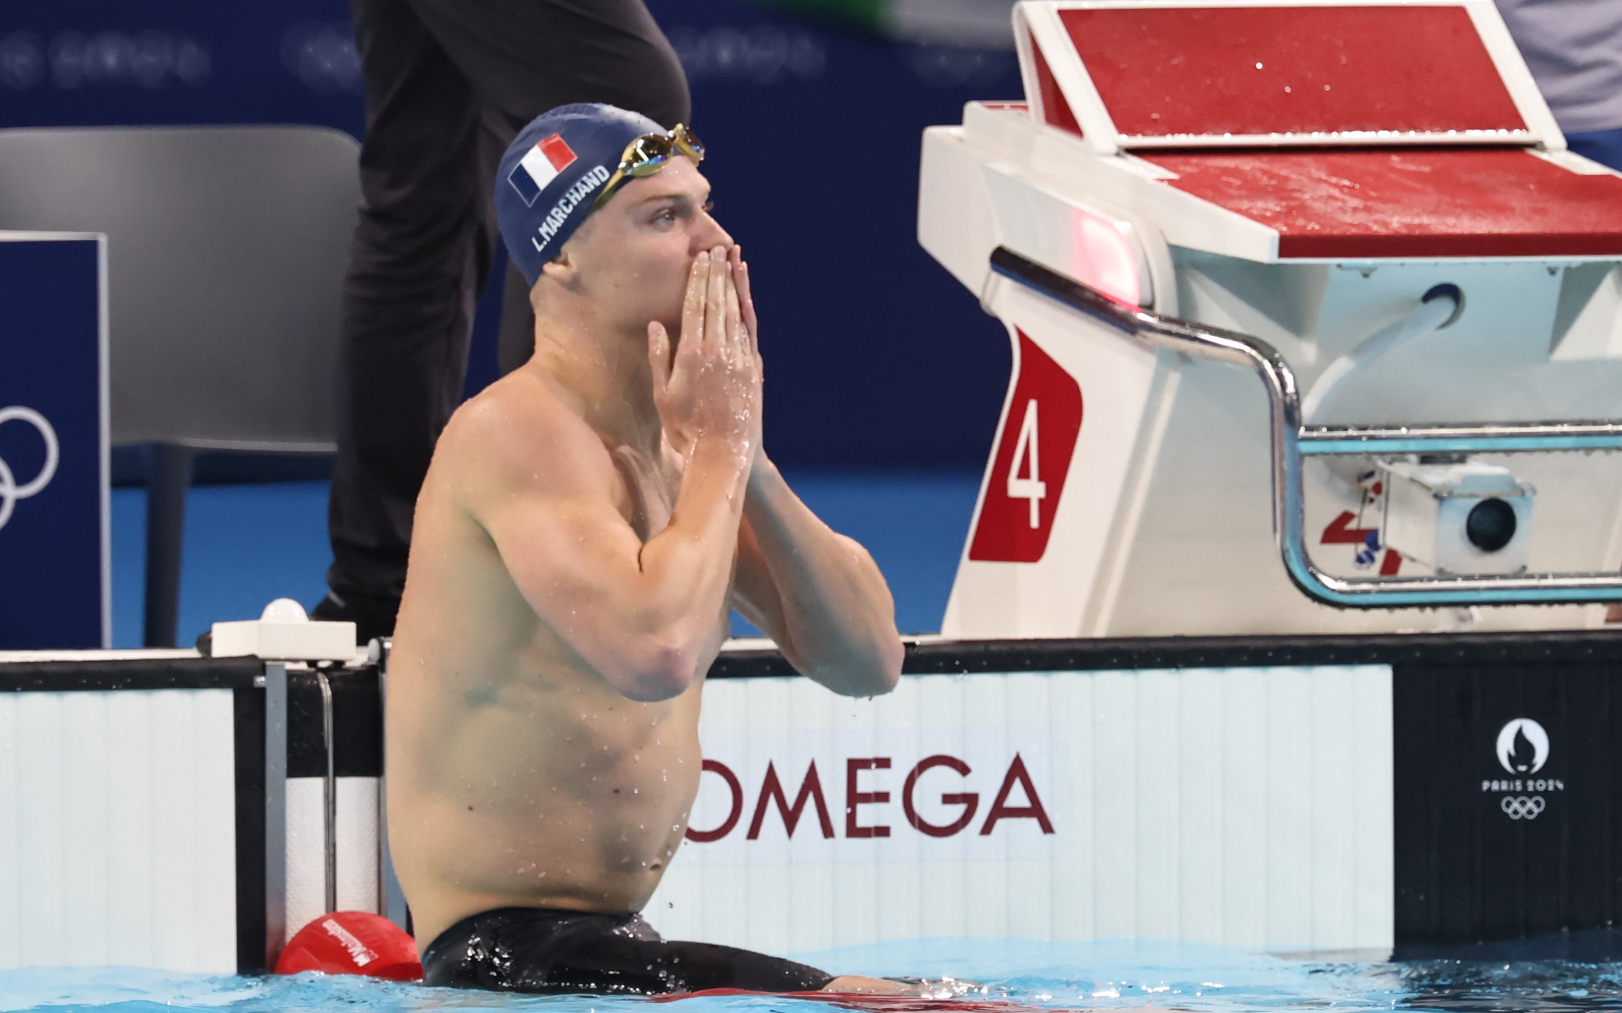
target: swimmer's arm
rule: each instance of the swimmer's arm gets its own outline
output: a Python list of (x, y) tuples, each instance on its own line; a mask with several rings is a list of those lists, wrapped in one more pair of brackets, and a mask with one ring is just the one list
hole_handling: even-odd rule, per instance
[(757, 454), (747, 487), (734, 600), (738, 610), (773, 638), (796, 669), (837, 693), (850, 696), (870, 696), (889, 692), (899, 680), (903, 650), (894, 622), (894, 603), (884, 578), (862, 545), (831, 530), (801, 502), (763, 451)]
[(478, 496), (473, 518), (489, 533), (514, 583), (535, 612), (619, 692), (633, 700), (648, 702), (671, 698), (684, 692), (695, 678), (700, 661), (714, 646), (717, 621), (728, 599), (746, 470), (734, 449), (695, 447), (667, 527), (644, 545), (607, 494), (612, 470), (594, 436), (586, 434), (593, 446), (572, 445), (561, 439), (549, 443), (547, 467), (536, 473), (528, 461), (514, 460), (506, 488), (493, 487)]
[(719, 247), (694, 259), (684, 301), (681, 338), (673, 347), (663, 323), (650, 323), (648, 352), (655, 404), (665, 434), (678, 433), (685, 460), (679, 491), (667, 527), (643, 544), (612, 502), (616, 480), (598, 435), (568, 413), (533, 403), (536, 421), (515, 431), (495, 404), (469, 458), (486, 455), (502, 459), (499, 479), (486, 479), (473, 514), (491, 535), (513, 581), (533, 609), (621, 694), (645, 702), (668, 699), (688, 690), (700, 663), (717, 645), (719, 620), (728, 604), (747, 480), (760, 439), (760, 362), (752, 333), (744, 327), (726, 253)]

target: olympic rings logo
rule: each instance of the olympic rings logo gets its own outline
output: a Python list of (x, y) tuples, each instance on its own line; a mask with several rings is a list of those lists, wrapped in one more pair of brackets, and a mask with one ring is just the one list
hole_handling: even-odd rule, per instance
[(1514, 819), (1533, 820), (1546, 808), (1546, 803), (1543, 797), (1539, 795), (1530, 797), (1505, 795), (1501, 801), (1501, 810)]
[(20, 406), (12, 406), (0, 409), (0, 424), (10, 421), (24, 421), (33, 425), (40, 434), (45, 444), (46, 452), (45, 460), (38, 474), (26, 484), (18, 485), (10, 466), (0, 457), (0, 528), (4, 528), (11, 518), (18, 500), (29, 498), (43, 490), (53, 478), (59, 462), (59, 446), (57, 436), (49, 422), (38, 411)]

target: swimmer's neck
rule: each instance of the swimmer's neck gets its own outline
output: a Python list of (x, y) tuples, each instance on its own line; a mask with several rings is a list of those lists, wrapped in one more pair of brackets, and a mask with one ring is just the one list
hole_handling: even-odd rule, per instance
[(648, 358), (646, 332), (622, 333), (593, 321), (536, 314), (535, 352), (523, 368), (533, 372), (612, 447), (625, 446), (656, 458), (661, 444), (661, 426), (652, 395), (652, 378)]

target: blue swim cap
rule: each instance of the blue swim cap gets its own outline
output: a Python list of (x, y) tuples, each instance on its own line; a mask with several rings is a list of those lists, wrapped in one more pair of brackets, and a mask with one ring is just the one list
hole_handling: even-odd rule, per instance
[(559, 106), (534, 119), (516, 136), (499, 163), (494, 198), (500, 229), (512, 260), (532, 288), (546, 262), (553, 258), (588, 216), (597, 193), (617, 169), (626, 146), (640, 136), (665, 133), (664, 128), (646, 116), (606, 104), (582, 103)]

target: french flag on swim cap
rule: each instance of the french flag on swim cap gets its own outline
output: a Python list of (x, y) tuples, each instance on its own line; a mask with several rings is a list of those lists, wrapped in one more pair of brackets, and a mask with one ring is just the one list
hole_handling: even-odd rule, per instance
[(528, 206), (533, 206), (543, 189), (555, 179), (561, 171), (576, 161), (576, 155), (559, 133), (554, 133), (537, 143), (518, 163), (508, 177), (509, 182)]
[(491, 180), (493, 204), (510, 260), (533, 287), (547, 262), (555, 256), (593, 210), (596, 199), (619, 164), (627, 145), (642, 135), (664, 133), (666, 127), (640, 114), (601, 103), (576, 103), (553, 108), (524, 126), (508, 145)]

